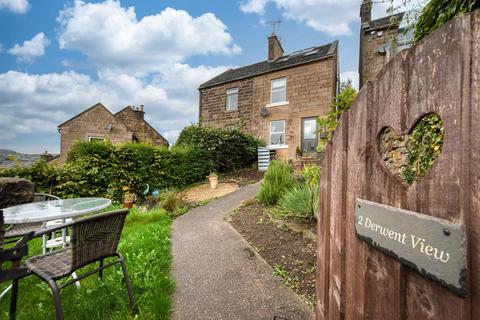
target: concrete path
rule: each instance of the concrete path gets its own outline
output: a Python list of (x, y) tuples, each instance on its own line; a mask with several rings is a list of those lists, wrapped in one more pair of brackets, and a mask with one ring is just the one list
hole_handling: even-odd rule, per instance
[(263, 319), (273, 320), (274, 316), (278, 316), (293, 320), (313, 319), (313, 315), (308, 306), (289, 288), (282, 284), (280, 278), (274, 275), (272, 269), (224, 219), (226, 214), (240, 205), (242, 201), (254, 197), (258, 190), (259, 184), (244, 187), (237, 191), (214, 201), (205, 206), (195, 208), (173, 222), (173, 273), (176, 283), (176, 289), (173, 299), (173, 320), (220, 319), (258, 320)]

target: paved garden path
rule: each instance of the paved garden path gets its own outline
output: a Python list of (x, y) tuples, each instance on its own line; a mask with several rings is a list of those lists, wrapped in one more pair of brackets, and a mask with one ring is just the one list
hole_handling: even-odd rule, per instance
[(224, 219), (226, 214), (240, 205), (242, 201), (253, 197), (258, 192), (259, 183), (244, 187), (237, 191), (211, 202), (207, 205), (193, 209), (173, 222), (173, 273), (176, 283), (176, 289), (173, 299), (174, 308), (173, 313), (173, 320), (207, 319), (272, 320), (276, 315), (289, 319), (312, 319), (313, 314), (291, 289), (283, 285), (278, 277), (273, 275), (271, 267), (262, 259)]

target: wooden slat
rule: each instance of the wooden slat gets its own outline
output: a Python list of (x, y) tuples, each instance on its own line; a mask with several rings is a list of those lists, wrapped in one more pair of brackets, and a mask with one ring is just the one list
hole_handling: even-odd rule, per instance
[[(364, 86), (351, 110), (342, 116), (336, 133), (326, 151), (321, 183), (318, 228), (317, 285), (317, 319), (436, 319), (475, 320), (480, 316), (480, 86), (480, 11), (448, 23), (415, 47), (396, 56), (378, 76), (375, 81)], [(464, 225), (467, 235), (467, 280), (469, 294), (465, 297), (459, 297), (440, 284), (403, 265), (398, 261), (356, 239), (354, 225), (354, 202), (357, 197), (446, 219)], [(411, 185), (405, 184), (388, 171), (378, 151), (378, 138), (386, 125), (401, 133), (408, 133), (422, 117), (433, 112), (439, 114), (444, 122), (445, 135), (442, 153), (428, 174)]]
[[(471, 177), (470, 210), (471, 214), (468, 226), (469, 238), (469, 252), (470, 260), (469, 267), (471, 271), (470, 276), (471, 314), (474, 315), (480, 315), (480, 76), (479, 72), (474, 72), (480, 70), (480, 46), (477, 45), (472, 47), (471, 67), (472, 73), (470, 74), (471, 88), (471, 124), (470, 128), (471, 146), (470, 153), (471, 157), (470, 168)], [(472, 17), (471, 26), (472, 24), (472, 43), (480, 44), (480, 11), (477, 11)]]
[(343, 289), (345, 260), (343, 247), (345, 242), (344, 238), (345, 234), (345, 198), (346, 194), (345, 190), (346, 184), (346, 164), (347, 156), (346, 152), (348, 132), (348, 113), (344, 113), (332, 139), (333, 146), (332, 151), (332, 179), (330, 183), (331, 192), (330, 209), (330, 255), (335, 257), (335, 259), (330, 259), (329, 276), (329, 319), (333, 320), (342, 318), (344, 305), (344, 294)]
[[(332, 176), (330, 170), (326, 170), (322, 175), (320, 186), (319, 205), (317, 237), (317, 248), (316, 285), (317, 307), (316, 315), (318, 320), (328, 319), (329, 293), (329, 272), (330, 250), (330, 236), (329, 232), (330, 226), (330, 195), (331, 191), (329, 186)], [(330, 168), (332, 165), (332, 148), (330, 144), (325, 153), (325, 157), (323, 163), (323, 167)]]
[(349, 113), (348, 124), (349, 128), (348, 135), (347, 179), (346, 188), (346, 221), (345, 231), (346, 235), (345, 250), (345, 262), (346, 266), (345, 285), (345, 319), (364, 319), (364, 304), (365, 298), (364, 293), (365, 281), (364, 283), (365, 267), (365, 243), (350, 235), (355, 234), (354, 218), (354, 206), (356, 198), (366, 199), (366, 185), (369, 181), (369, 177), (366, 172), (367, 168), (366, 164), (369, 160), (365, 151), (364, 146), (368, 144), (367, 139), (367, 120), (371, 111), (371, 82), (367, 82), (363, 90), (358, 95), (355, 106)]

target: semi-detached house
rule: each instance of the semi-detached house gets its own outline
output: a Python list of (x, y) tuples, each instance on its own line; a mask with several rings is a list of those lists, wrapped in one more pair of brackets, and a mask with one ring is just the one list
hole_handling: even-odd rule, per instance
[(318, 137), (316, 119), (326, 114), (330, 109), (332, 101), (337, 92), (338, 68), (338, 41), (324, 45), (312, 47), (286, 55), (277, 36), (273, 34), (268, 38), (268, 60), (227, 71), (200, 85), (199, 90), (200, 97), (199, 116), (200, 125), (227, 128), (237, 127), (261, 139), (282, 158), (295, 157), (297, 147), (305, 153), (315, 152)]

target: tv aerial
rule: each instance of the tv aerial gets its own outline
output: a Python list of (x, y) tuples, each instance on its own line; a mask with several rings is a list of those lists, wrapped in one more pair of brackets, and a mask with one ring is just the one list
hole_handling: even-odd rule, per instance
[(272, 25), (272, 34), (276, 34), (276, 30), (283, 21), (279, 18), (279, 19), (272, 21), (265, 22), (268, 24)]

